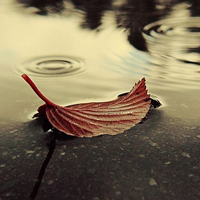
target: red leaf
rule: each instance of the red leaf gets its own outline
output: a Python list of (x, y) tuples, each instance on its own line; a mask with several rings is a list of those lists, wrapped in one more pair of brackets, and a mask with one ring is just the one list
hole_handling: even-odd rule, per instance
[(151, 101), (150, 97), (147, 93), (145, 82), (144, 78), (136, 84), (128, 94), (120, 96), (115, 100), (106, 102), (94, 103), (86, 103), (74, 105), (63, 107), (55, 104), (46, 98), (39, 90), (32, 81), (27, 75), (23, 74), (22, 76), (35, 92), (35, 93), (46, 103), (38, 108), (39, 116), (46, 115), (48, 119), (52, 126), (60, 131), (65, 133), (69, 135), (80, 137), (90, 137), (105, 134), (113, 135), (121, 133), (137, 124), (145, 117), (149, 110), (151, 105)]

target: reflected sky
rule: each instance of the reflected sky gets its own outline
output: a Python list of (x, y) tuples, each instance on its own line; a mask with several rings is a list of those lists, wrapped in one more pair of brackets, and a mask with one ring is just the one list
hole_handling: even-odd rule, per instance
[[(151, 56), (152, 56), (150, 61), (154, 66), (159, 66), (159, 68), (157, 67), (157, 74), (155, 71), (151, 74), (157, 79), (158, 77), (162, 78), (166, 82), (183, 85), (189, 88), (193, 85), (194, 86), (199, 84), (199, 76), (200, 56), (197, 51), (189, 51), (192, 49), (198, 49), (200, 44), (200, 33), (199, 29), (200, 25), (200, 17), (191, 17), (191, 13), (189, 9), (191, 5), (187, 4), (179, 4), (174, 6), (170, 13), (161, 20), (149, 24), (144, 27), (144, 36), (147, 42), (148, 49)], [(195, 28), (195, 31), (192, 30)]]
[[(195, 14), (193, 4), (181, 2), (177, 3), (158, 1), (120, 1), (93, 1), (89, 3), (85, 1), (29, 1), (23, 0), (13, 1), (0, 1), (0, 32), (1, 36), (0, 43), (0, 67), (2, 72), (0, 78), (2, 83), (0, 87), (2, 94), (6, 93), (1, 100), (1, 107), (3, 111), (2, 116), (10, 117), (6, 110), (12, 108), (20, 113), (23, 107), (29, 108), (30, 103), (33, 108), (23, 111), (27, 117), (34, 111), (40, 101), (31, 92), (21, 79), (20, 74), (25, 73), (30, 75), (45, 94), (53, 101), (63, 105), (82, 102), (111, 100), (119, 94), (130, 90), (133, 85), (141, 78), (146, 77), (150, 93), (162, 99), (163, 94), (159, 95), (158, 90), (166, 90), (195, 89), (199, 88), (200, 78), (199, 64), (200, 60), (199, 51), (199, 24), (200, 18)], [(14, 98), (19, 105), (17, 109), (12, 103)], [(27, 94), (23, 98), (21, 92)], [(18, 88), (22, 88), (20, 94)], [(20, 115), (23, 120), (24, 114)]]

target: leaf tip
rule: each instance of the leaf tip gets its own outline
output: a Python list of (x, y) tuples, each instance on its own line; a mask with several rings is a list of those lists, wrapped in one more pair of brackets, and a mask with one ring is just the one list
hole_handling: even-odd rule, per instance
[(144, 77), (141, 79), (144, 81), (146, 81), (146, 78)]

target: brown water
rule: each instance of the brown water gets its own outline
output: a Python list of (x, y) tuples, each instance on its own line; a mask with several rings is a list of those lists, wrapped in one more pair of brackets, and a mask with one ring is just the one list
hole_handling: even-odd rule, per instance
[[(159, 123), (170, 130), (176, 121), (177, 126), (187, 125), (188, 130), (195, 130), (199, 128), (200, 92), (200, 41), (200, 16), (197, 15), (198, 7), (191, 3), (172, 3), (159, 1), (152, 3), (152, 8), (147, 1), (142, 1), (139, 11), (134, 2), (114, 1), (105, 2), (99, 5), (85, 3), (81, 5), (75, 1), (66, 1), (55, 6), (45, 6), (37, 8), (33, 6), (25, 7), (22, 1), (14, 1), (9, 0), (0, 2), (0, 120), (1, 152), (4, 158), (0, 166), (5, 169), (10, 159), (3, 154), (13, 148), (10, 143), (14, 142), (17, 155), (11, 155), (12, 159), (22, 156), (24, 151), (28, 151), (28, 147), (37, 143), (37, 139), (33, 139), (34, 144), (26, 136), (31, 131), (35, 130), (38, 134), (42, 133), (41, 128), (34, 125), (31, 117), (43, 102), (36, 96), (22, 79), (21, 74), (25, 73), (29, 75), (47, 97), (57, 104), (66, 105), (83, 102), (100, 101), (105, 101), (113, 99), (119, 94), (130, 90), (135, 82), (145, 77), (147, 81), (147, 88), (152, 97), (160, 100), (163, 105), (159, 110), (165, 117), (159, 119)], [(7, 187), (11, 187), (19, 182), (11, 182)], [(200, 137), (196, 137), (197, 143)]]

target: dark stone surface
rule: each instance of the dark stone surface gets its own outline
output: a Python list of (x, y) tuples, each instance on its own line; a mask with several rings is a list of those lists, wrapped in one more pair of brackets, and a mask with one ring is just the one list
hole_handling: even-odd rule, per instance
[[(122, 134), (115, 136), (101, 136), (88, 139), (72, 138), (61, 136), (56, 140), (56, 148), (47, 168), (40, 188), (36, 199), (90, 199), (94, 200), (105, 199), (198, 199), (200, 195), (200, 178), (199, 176), (200, 164), (199, 158), (200, 154), (199, 141), (200, 143), (200, 127), (190, 127), (180, 120), (172, 119), (168, 118), (161, 110), (154, 110), (149, 116), (148, 120), (141, 124)], [(53, 138), (52, 133), (43, 134), (40, 130), (35, 128), (36, 122), (24, 125), (25, 129), (19, 128), (16, 132), (1, 139), (1, 143), (7, 144), (1, 148), (1, 184), (0, 194), (2, 199), (27, 199), (33, 188), (41, 166), (48, 152), (48, 144)]]

